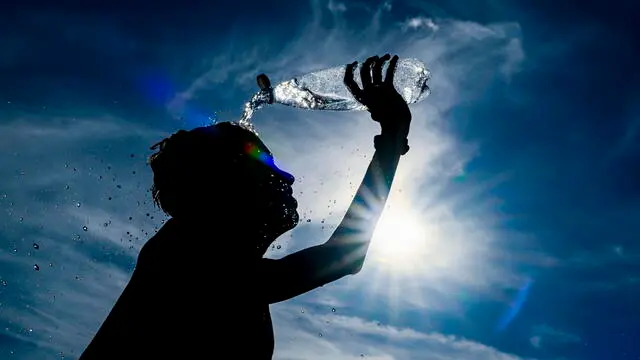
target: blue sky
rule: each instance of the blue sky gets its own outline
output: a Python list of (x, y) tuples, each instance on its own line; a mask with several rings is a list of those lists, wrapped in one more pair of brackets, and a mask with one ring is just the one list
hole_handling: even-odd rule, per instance
[[(640, 244), (640, 150), (637, 59), (638, 38), (631, 31), (637, 6), (630, 2), (595, 3), (493, 0), (484, 2), (408, 1), (367, 2), (315, 0), (274, 5), (227, 2), (223, 5), (196, 3), (189, 8), (170, 1), (118, 7), (8, 7), (0, 17), (0, 177), (0, 344), (0, 359), (75, 359), (93, 335), (126, 284), (140, 248), (166, 218), (150, 203), (150, 172), (145, 163), (149, 146), (177, 129), (197, 127), (213, 113), (221, 120), (237, 120), (243, 103), (256, 91), (255, 76), (264, 71), (275, 83), (309, 72), (388, 52), (423, 60), (432, 71), (432, 96), (414, 106), (410, 153), (403, 158), (390, 202), (363, 272), (273, 307), (277, 359), (548, 359), (639, 359), (640, 350), (634, 340), (640, 338)], [(378, 130), (365, 113), (312, 112), (273, 106), (256, 113), (255, 125), (283, 168), (295, 174), (302, 221), (295, 230), (281, 238), (267, 256), (276, 258), (326, 239), (343, 214), (372, 154), (372, 137)], [(223, 242), (210, 260), (225, 261)], [(177, 246), (199, 247), (195, 240)]]

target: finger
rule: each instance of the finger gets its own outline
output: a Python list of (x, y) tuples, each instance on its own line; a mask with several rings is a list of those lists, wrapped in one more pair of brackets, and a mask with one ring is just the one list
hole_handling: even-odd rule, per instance
[(390, 59), (390, 55), (389, 54), (385, 54), (385, 55), (375, 61), (372, 71), (372, 82), (377, 85), (382, 83), (382, 70), (384, 63)]
[(385, 84), (389, 85), (393, 85), (394, 76), (397, 65), (397, 62), (399, 58), (396, 54), (391, 59), (388, 67), (387, 72), (385, 79)]
[(344, 83), (354, 97), (359, 100), (363, 97), (361, 96), (362, 90), (358, 86), (354, 79), (354, 70), (357, 65), (357, 61), (347, 65), (346, 68), (344, 78)]
[(362, 86), (363, 89), (367, 89), (372, 83), (371, 74), (371, 70), (372, 64), (379, 58), (376, 56), (374, 56), (367, 59), (360, 70), (360, 74), (361, 78)]

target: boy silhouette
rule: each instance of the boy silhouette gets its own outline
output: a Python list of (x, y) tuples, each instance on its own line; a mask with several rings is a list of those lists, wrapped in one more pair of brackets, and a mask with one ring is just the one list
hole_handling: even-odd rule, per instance
[[(372, 118), (381, 125), (381, 134), (374, 138), (375, 152), (362, 182), (343, 220), (326, 242), (275, 260), (263, 257), (272, 242), (298, 224), (297, 203), (292, 193), (293, 176), (278, 168), (269, 149), (254, 133), (232, 123), (220, 123), (187, 131), (182, 130), (152, 147), (158, 151), (150, 157), (150, 165), (154, 174), (152, 192), (155, 203), (172, 218), (142, 247), (130, 281), (92, 341), (79, 360), (110, 359), (215, 359), (219, 358), (272, 359), (274, 343), (269, 304), (286, 300), (360, 271), (377, 221), (384, 207), (400, 157), (408, 151), (407, 139), (411, 117), (409, 107), (393, 86), (393, 77), (398, 57), (382, 56), (366, 59), (361, 71), (362, 89), (352, 79), (356, 62), (347, 65), (344, 82), (358, 101), (367, 106)], [(382, 74), (383, 63), (391, 60), (384, 80)]]

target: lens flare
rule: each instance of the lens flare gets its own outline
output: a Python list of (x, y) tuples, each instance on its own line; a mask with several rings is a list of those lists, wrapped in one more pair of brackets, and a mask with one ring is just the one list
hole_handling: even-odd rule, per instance
[(531, 286), (533, 282), (531, 279), (527, 279), (523, 286), (522, 286), (513, 302), (510, 305), (508, 310), (504, 314), (500, 320), (497, 329), (498, 332), (505, 330), (510, 323), (514, 320), (522, 308), (528, 297)]

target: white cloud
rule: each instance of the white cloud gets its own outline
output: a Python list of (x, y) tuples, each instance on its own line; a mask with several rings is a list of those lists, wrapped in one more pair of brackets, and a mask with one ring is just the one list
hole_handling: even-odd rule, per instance
[(543, 347), (551, 347), (563, 344), (580, 343), (581, 339), (578, 335), (559, 330), (546, 325), (537, 325), (532, 330), (532, 335), (529, 340), (533, 347), (539, 349)]
[(530, 342), (533, 347), (536, 348), (540, 348), (541, 344), (541, 337), (539, 336), (534, 336), (530, 338)]
[(62, 146), (77, 146), (78, 142), (85, 143), (95, 141), (101, 141), (113, 139), (136, 138), (151, 139), (167, 135), (160, 130), (141, 126), (135, 123), (125, 121), (108, 115), (91, 118), (45, 117), (41, 115), (31, 115), (27, 114), (0, 124), (0, 132), (2, 140), (0, 144), (0, 150), (4, 151), (21, 152), (28, 151), (41, 152), (45, 149), (57, 151)]
[(328, 3), (327, 7), (331, 12), (336, 13), (341, 13), (347, 11), (347, 8), (345, 4), (341, 2), (338, 2), (331, 0)]
[(404, 30), (415, 30), (423, 28), (425, 29), (429, 29), (436, 32), (439, 28), (437, 24), (431, 18), (423, 17), (417, 16), (419, 17), (413, 17), (406, 20), (402, 25)]
[(276, 333), (278, 338), (274, 359), (333, 359), (340, 360), (365, 358), (370, 359), (435, 359), (444, 360), (465, 359), (488, 360), (520, 360), (520, 357), (502, 352), (494, 348), (461, 338), (445, 335), (435, 332), (422, 332), (407, 328), (399, 328), (355, 317), (341, 315), (336, 313), (318, 314), (307, 311), (303, 313), (288, 305), (272, 306)]

